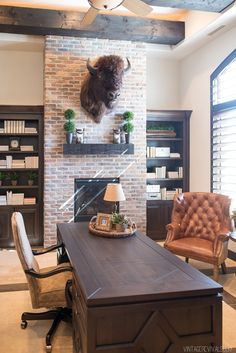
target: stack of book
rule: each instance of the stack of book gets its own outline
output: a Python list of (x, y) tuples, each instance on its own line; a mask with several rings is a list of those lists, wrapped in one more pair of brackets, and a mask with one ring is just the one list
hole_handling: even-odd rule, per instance
[(150, 146), (152, 147), (147, 146), (147, 158), (164, 157), (170, 157), (170, 147), (158, 147)]
[(168, 171), (167, 173), (167, 177), (171, 179), (175, 178), (179, 178), (179, 175), (178, 171)]
[(170, 158), (180, 158), (180, 153), (176, 153), (172, 152), (170, 154)]
[(16, 121), (10, 120), (5, 120), (4, 123), (4, 129), (3, 133), (24, 133), (25, 125), (25, 121), (21, 120)]
[(36, 198), (34, 197), (26, 197), (28, 198), (24, 198), (24, 205), (29, 205), (36, 204)]
[(12, 193), (12, 191), (7, 191), (6, 200), (7, 198), (7, 205), (23, 205), (24, 203), (24, 193)]
[(162, 129), (164, 130), (156, 129), (148, 129), (147, 132), (147, 136), (154, 137), (172, 137), (172, 138), (176, 137), (176, 133), (175, 131), (170, 129), (171, 130), (166, 130)]
[(11, 168), (25, 168), (25, 160), (23, 159), (19, 159), (15, 160), (12, 160)]
[(35, 157), (25, 157), (25, 167), (28, 168), (38, 168), (38, 156), (33, 156)]
[(25, 127), (24, 132), (26, 133), (30, 133), (28, 134), (33, 133), (31, 134), (37, 133), (37, 129), (33, 127)]
[(160, 179), (165, 178), (166, 178), (166, 166), (161, 166), (163, 167), (156, 167), (155, 170), (156, 178)]
[(166, 193), (166, 200), (173, 200), (176, 193), (176, 190), (167, 190)]
[(7, 161), (5, 160), (0, 160), (0, 169), (7, 168)]
[(156, 173), (154, 172), (147, 172), (146, 174), (146, 178), (149, 179), (155, 179), (156, 177)]
[(7, 145), (0, 145), (0, 151), (9, 151), (9, 146)]
[(21, 145), (20, 148), (21, 151), (34, 151), (34, 146), (32, 145)]
[(0, 206), (2, 205), (6, 206), (4, 205), (7, 205), (7, 200), (5, 195), (0, 195)]

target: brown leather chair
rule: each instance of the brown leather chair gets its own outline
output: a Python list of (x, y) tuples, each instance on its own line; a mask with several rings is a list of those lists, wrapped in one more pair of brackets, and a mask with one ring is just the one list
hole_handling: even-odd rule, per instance
[(61, 320), (69, 321), (71, 318), (71, 309), (67, 307), (71, 305), (69, 286), (72, 275), (72, 269), (69, 263), (64, 263), (52, 267), (40, 268), (34, 255), (40, 255), (59, 248), (61, 245), (56, 245), (41, 251), (32, 251), (26, 232), (23, 218), (21, 213), (17, 212), (14, 212), (11, 219), (14, 242), (20, 260), (27, 279), (31, 299), (32, 307), (36, 309), (41, 308), (48, 308), (53, 310), (37, 313), (24, 312), (21, 317), (21, 326), (24, 330), (27, 326), (27, 320), (48, 320), (53, 319), (52, 325), (46, 336), (46, 352), (49, 353), (52, 349), (51, 341), (57, 327)]
[(185, 256), (187, 263), (189, 258), (212, 264), (214, 265), (213, 274), (214, 280), (218, 281), (219, 267), (221, 265), (224, 273), (226, 269), (225, 264), (225, 259), (227, 258), (229, 233), (231, 230), (231, 225), (229, 208), (231, 200), (226, 196), (218, 194), (205, 192), (186, 192), (175, 197), (173, 207), (171, 222), (167, 227), (167, 237), (163, 246), (176, 255)]

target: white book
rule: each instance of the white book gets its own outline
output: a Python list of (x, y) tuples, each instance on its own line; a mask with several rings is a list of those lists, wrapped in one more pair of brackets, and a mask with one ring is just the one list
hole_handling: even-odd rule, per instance
[(12, 156), (6, 156), (6, 165), (8, 169), (12, 168)]
[(0, 151), (8, 151), (9, 150), (9, 146), (5, 145), (0, 145)]

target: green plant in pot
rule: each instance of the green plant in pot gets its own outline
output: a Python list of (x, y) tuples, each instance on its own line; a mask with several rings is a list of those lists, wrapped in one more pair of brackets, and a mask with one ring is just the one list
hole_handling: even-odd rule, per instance
[(125, 231), (128, 225), (128, 220), (125, 215), (115, 212), (113, 213), (112, 214), (112, 224), (115, 225), (116, 231), (121, 232)]
[(0, 186), (1, 186), (6, 177), (5, 173), (4, 172), (0, 172)]
[(130, 143), (130, 135), (133, 131), (134, 130), (134, 126), (132, 122), (132, 121), (134, 118), (134, 113), (129, 111), (126, 111), (123, 115), (124, 122), (123, 126), (123, 130), (125, 133), (126, 143)]
[(33, 172), (29, 172), (27, 176), (28, 180), (28, 185), (31, 186), (32, 186), (37, 178), (37, 173)]
[(10, 179), (11, 183), (12, 186), (16, 186), (18, 181), (18, 177), (19, 177), (17, 173), (16, 172), (12, 172), (8, 174), (7, 179)]
[(64, 129), (66, 132), (66, 142), (69, 144), (71, 144), (73, 140), (73, 135), (75, 131), (75, 112), (71, 109), (67, 109), (64, 113), (64, 114), (66, 121), (64, 124)]

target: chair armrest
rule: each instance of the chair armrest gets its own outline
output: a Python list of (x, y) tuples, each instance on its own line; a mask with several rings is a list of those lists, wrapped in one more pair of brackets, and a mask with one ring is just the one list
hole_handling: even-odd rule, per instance
[(69, 266), (65, 267), (67, 266), (63, 267), (57, 267), (51, 271), (40, 273), (33, 270), (33, 269), (23, 271), (26, 272), (24, 273), (31, 276), (35, 278), (46, 278), (60, 273), (68, 271), (72, 271), (73, 269), (73, 268)]
[(227, 230), (223, 231), (220, 231), (217, 235), (214, 241), (213, 245), (213, 249), (214, 255), (218, 256), (219, 253), (223, 251), (222, 250), (223, 248), (228, 246), (227, 243), (229, 239), (230, 234), (231, 233)]
[(166, 244), (174, 240), (179, 238), (180, 230), (180, 225), (177, 223), (171, 223), (166, 226), (167, 231), (167, 235), (165, 243)]
[(32, 250), (33, 254), (33, 255), (38, 256), (36, 255), (41, 255), (52, 251), (62, 247), (64, 246), (63, 243), (59, 243), (61, 244), (53, 245), (45, 249), (41, 250)]

